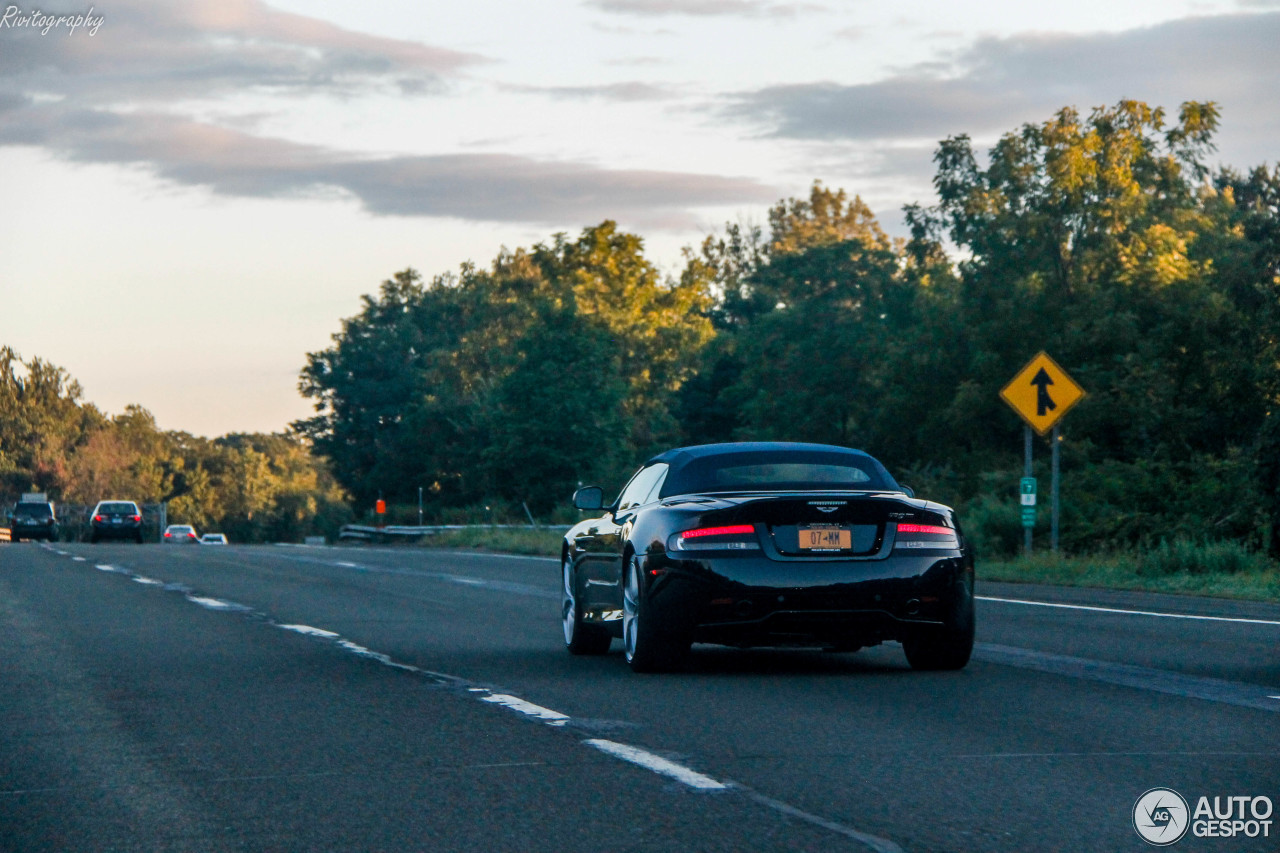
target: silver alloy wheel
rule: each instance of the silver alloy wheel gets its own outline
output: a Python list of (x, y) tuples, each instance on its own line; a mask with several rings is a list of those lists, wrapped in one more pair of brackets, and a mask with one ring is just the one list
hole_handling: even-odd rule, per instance
[(636, 653), (639, 609), (640, 603), (640, 572), (638, 558), (633, 557), (628, 567), (623, 590), (623, 633), (625, 657), (628, 662), (633, 660)]
[(569, 646), (574, 641), (577, 625), (577, 618), (574, 576), (571, 560), (564, 559), (562, 570), (563, 585), (562, 596), (562, 618), (565, 643)]

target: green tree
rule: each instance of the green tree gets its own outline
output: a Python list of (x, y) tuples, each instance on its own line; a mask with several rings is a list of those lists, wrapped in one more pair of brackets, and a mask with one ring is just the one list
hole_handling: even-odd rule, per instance
[[(571, 481), (584, 461), (596, 472), (604, 463), (567, 445), (542, 421), (529, 419), (549, 407), (574, 421), (595, 450), (601, 431), (613, 438), (622, 455), (633, 458), (672, 440), (679, 430), (670, 410), (674, 394), (693, 372), (697, 350), (711, 337), (710, 297), (703, 279), (664, 280), (643, 255), (643, 242), (606, 221), (572, 240), (563, 235), (530, 250), (502, 251), (487, 270), (465, 264), (456, 276), (441, 276), (425, 286), (411, 270), (384, 284), (379, 298), (366, 297), (362, 314), (346, 321), (332, 348), (309, 356), (300, 388), (317, 401), (318, 417), (297, 425), (333, 463), (335, 476), (364, 505), (380, 495), (407, 501), (423, 485), (434, 505), (459, 506), (497, 496), (539, 504), (563, 499), (559, 484)], [(495, 442), (518, 442), (527, 458), (564, 473), (560, 477), (515, 481), (493, 448)], [(582, 399), (552, 400), (550, 388)]]

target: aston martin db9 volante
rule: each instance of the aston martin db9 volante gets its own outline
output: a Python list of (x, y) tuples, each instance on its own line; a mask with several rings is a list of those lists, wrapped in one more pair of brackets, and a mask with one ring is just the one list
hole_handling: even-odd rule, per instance
[(869, 454), (844, 447), (784, 442), (754, 442), (694, 446), (669, 450), (646, 461), (609, 506), (599, 486), (582, 487), (573, 496), (577, 509), (601, 513), (572, 527), (565, 535), (562, 554), (562, 615), (565, 643), (571, 654), (605, 654), (614, 638), (622, 638), (626, 660), (634, 671), (663, 671), (680, 665), (694, 642), (739, 646), (797, 646), (849, 651), (887, 641), (900, 641), (913, 669), (961, 669), (969, 661), (974, 639), (973, 557), (951, 508), (916, 497)]

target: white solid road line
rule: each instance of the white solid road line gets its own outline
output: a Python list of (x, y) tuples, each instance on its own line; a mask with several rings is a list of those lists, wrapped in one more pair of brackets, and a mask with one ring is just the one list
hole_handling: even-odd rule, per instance
[(986, 596), (974, 596), (978, 600), (1009, 604), (1089, 611), (1117, 614), (1192, 620), (1280, 626), (1280, 621), (1237, 617), (1212, 616), (1152, 611), (1134, 610), (1096, 606), (1014, 599)]

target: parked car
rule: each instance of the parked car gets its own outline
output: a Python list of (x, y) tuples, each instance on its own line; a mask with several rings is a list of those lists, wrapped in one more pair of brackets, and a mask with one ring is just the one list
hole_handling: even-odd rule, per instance
[(176, 524), (167, 526), (163, 533), (162, 540), (163, 544), (199, 544), (199, 538), (197, 532), (191, 525)]
[(886, 641), (900, 641), (913, 669), (960, 669), (968, 663), (974, 643), (974, 558), (951, 508), (922, 499), (896, 482), (880, 462), (864, 452), (839, 446), (777, 442), (747, 442), (676, 448), (647, 460), (612, 503), (606, 505), (601, 487), (583, 487), (574, 494), (574, 506), (598, 516), (578, 523), (565, 534), (562, 552), (562, 621), (566, 647), (571, 654), (604, 654), (614, 637), (622, 639), (625, 659), (634, 671), (656, 671), (677, 667), (695, 642), (737, 646), (800, 646), (847, 652)]
[(91, 513), (90, 522), (90, 541), (96, 543), (103, 539), (131, 539), (140, 544), (143, 542), (143, 516), (137, 504), (132, 501), (108, 500), (99, 502)]
[(221, 533), (204, 533), (199, 540), (200, 544), (205, 545), (228, 545), (227, 537)]
[(17, 503), (7, 515), (11, 534), (11, 541), (16, 542), (26, 539), (43, 539), (51, 542), (57, 537), (58, 527), (54, 506), (51, 502), (23, 500)]

